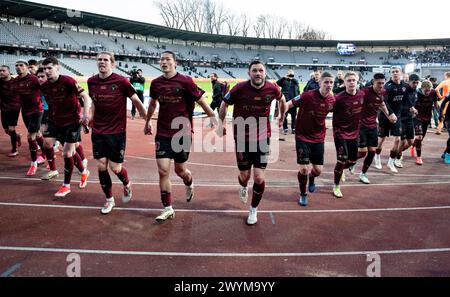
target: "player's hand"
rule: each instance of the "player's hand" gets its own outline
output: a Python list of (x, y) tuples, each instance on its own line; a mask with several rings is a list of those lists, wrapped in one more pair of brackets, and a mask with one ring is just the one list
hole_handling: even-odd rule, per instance
[(211, 128), (215, 128), (219, 126), (218, 120), (217, 120), (216, 116), (211, 116), (213, 117), (209, 117), (210, 122), (210, 126)]
[(391, 123), (396, 123), (398, 119), (397, 118), (395, 114), (394, 113), (390, 115), (389, 116), (388, 118)]
[(147, 135), (151, 135), (153, 134), (151, 121), (147, 122), (146, 123), (144, 129), (144, 134)]
[(218, 125), (217, 126), (216, 131), (215, 131), (218, 136), (221, 137), (225, 136), (226, 134), (226, 128), (222, 125), (224, 124), (219, 121)]
[(284, 120), (284, 116), (280, 116), (278, 122), (279, 129), (280, 128), (282, 128)]

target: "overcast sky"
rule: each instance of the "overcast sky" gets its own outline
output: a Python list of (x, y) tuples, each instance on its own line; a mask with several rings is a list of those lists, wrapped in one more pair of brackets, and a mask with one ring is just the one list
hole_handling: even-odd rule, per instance
[[(252, 17), (261, 14), (277, 14), (291, 20), (298, 20), (313, 27), (330, 33), (333, 39), (340, 40), (386, 40), (409, 39), (450, 38), (450, 27), (449, 23), (450, 7), (450, 0), (435, 0), (428, 2), (388, 0), (329, 0), (309, 1), (290, 0), (286, 1), (266, 0), (224, 0), (222, 5), (238, 14), (245, 12)], [(162, 21), (152, 0), (76, 0), (33, 0), (36, 2), (90, 12), (161, 25)]]

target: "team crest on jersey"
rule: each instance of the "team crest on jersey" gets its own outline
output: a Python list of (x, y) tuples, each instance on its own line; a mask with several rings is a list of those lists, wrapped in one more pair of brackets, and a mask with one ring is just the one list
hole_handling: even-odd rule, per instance
[(402, 92), (405, 92), (406, 91), (406, 87), (403, 87), (402, 90)]
[(176, 89), (175, 87), (174, 93), (175, 91), (175, 95), (179, 95), (181, 93), (181, 89), (177, 87)]
[(268, 94), (265, 98), (266, 103), (269, 103), (271, 100), (271, 96), (269, 95)]
[(114, 91), (118, 89), (118, 86), (115, 84), (114, 83), (111, 87), (111, 90)]

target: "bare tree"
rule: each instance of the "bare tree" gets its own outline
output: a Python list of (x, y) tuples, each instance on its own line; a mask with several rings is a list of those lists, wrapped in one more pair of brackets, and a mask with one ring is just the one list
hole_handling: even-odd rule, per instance
[(215, 35), (216, 34), (222, 34), (222, 30), (224, 26), (224, 24), (227, 18), (227, 13), (222, 3), (219, 3), (221, 4), (215, 6), (215, 9), (213, 21), (214, 25), (213, 26)]
[(331, 35), (326, 32), (312, 28), (311, 26), (305, 26), (299, 21), (289, 21), (279, 16), (273, 15), (259, 15), (253, 20), (245, 13), (239, 14), (225, 9), (222, 0), (154, 0), (155, 6), (159, 9), (159, 13), (163, 20), (164, 25), (170, 28), (181, 29), (212, 34), (227, 34), (233, 36), (241, 35), (245, 37), (252, 36), (259, 38), (274, 38), (281, 39), (286, 37), (290, 39), (321, 40), (326, 39), (330, 39)]
[(259, 15), (256, 20), (256, 22), (253, 26), (253, 29), (256, 37), (258, 38), (265, 37), (266, 25), (266, 16), (264, 15)]
[(205, 33), (213, 34), (214, 26), (215, 3), (210, 0), (204, 0), (203, 7), (203, 16), (205, 19)]
[(228, 35), (232, 36), (236, 36), (240, 33), (241, 27), (241, 22), (239, 17), (235, 14), (231, 12), (227, 12), (226, 15), (227, 17), (225, 21), (226, 25), (227, 25)]
[(155, 0), (154, 3), (159, 10), (165, 26), (172, 28), (174, 28), (175, 24), (176, 16), (169, 2), (167, 1), (159, 0)]
[(201, 32), (205, 32), (205, 22), (203, 6), (203, 0), (190, 0), (190, 5), (188, 9), (191, 11), (191, 17), (187, 20), (190, 25), (192, 29), (192, 31)]
[(247, 14), (243, 13), (240, 17), (241, 21), (241, 35), (244, 37), (248, 37), (249, 29), (251, 25), (251, 21)]

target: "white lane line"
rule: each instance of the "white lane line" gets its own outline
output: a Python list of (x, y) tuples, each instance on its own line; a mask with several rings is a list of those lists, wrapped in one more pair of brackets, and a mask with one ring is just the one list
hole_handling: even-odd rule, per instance
[[(187, 162), (186, 165), (191, 165), (209, 167), (231, 168), (237, 170), (237, 166), (205, 163)], [(400, 177), (450, 177), (450, 175), (426, 174), (413, 174), (401, 173), (397, 176)], [(294, 169), (285, 169), (267, 168), (266, 171), (281, 172), (298, 172), (298, 170)], [(130, 158), (139, 160), (154, 161), (157, 159), (155, 158), (147, 157), (131, 156), (127, 155), (126, 158)], [(387, 172), (383, 173), (371, 172), (370, 175), (373, 176), (394, 176)], [(324, 174), (334, 174), (334, 172), (327, 172), (325, 171), (321, 173)]]
[(450, 252), (450, 248), (438, 248), (416, 249), (388, 250), (370, 251), (347, 251), (339, 252), (335, 251), (327, 252), (305, 252), (283, 253), (229, 253), (225, 252), (221, 253), (213, 253), (201, 252), (197, 253), (183, 252), (161, 252), (139, 251), (102, 250), (76, 249), (51, 248), (29, 247), (7, 246), (0, 246), (0, 251), (27, 252), (60, 253), (96, 254), (107, 255), (138, 256), (160, 256), (165, 257), (169, 256), (184, 257), (309, 257), (332, 256), (355, 256), (375, 254), (381, 255), (384, 254), (397, 254), (430, 253), (445, 253)]
[[(407, 211), (421, 211), (444, 210), (449, 210), (450, 206), (432, 206), (428, 207), (420, 207), (398, 208), (384, 208), (362, 209), (334, 209), (312, 210), (258, 210), (258, 213), (282, 213), (350, 213), (373, 212), (384, 212)], [(11, 207), (50, 208), (73, 209), (82, 209), (99, 210), (102, 206), (87, 206), (65, 205), (41, 204), (17, 203), (0, 202), (0, 206)], [(195, 213), (248, 213), (248, 210), (209, 209), (176, 209), (176, 212)], [(155, 209), (149, 208), (127, 208), (115, 207), (114, 210), (119, 211), (157, 212), (161, 212), (160, 208)]]
[[(418, 182), (398, 183), (380, 183), (362, 184), (355, 180), (355, 183), (351, 183), (341, 184), (341, 188), (352, 187), (388, 187), (392, 186), (396, 187), (401, 186), (418, 186)], [(218, 187), (235, 188), (239, 187), (239, 183), (227, 183), (217, 184), (197, 181), (195, 185), (197, 187), (209, 187), (214, 188)], [(286, 183), (281, 185), (271, 184), (269, 180), (266, 185), (266, 188), (294, 188), (298, 189), (298, 185), (294, 181), (291, 183)], [(37, 182), (35, 181), (44, 182), (38, 178), (16, 177), (0, 176), (0, 180), (7, 180), (28, 181)], [(429, 185), (445, 185), (450, 184), (450, 180), (446, 181), (420, 182), (420, 186)], [(159, 181), (147, 182), (140, 182), (131, 180), (135, 186), (136, 185), (152, 186), (159, 185)], [(320, 188), (325, 187), (330, 187), (331, 190), (332, 183), (328, 184), (316, 184), (316, 187)], [(183, 182), (171, 181), (173, 186), (185, 186)], [(89, 179), (89, 183), (99, 183), (99, 180), (95, 179)], [(78, 184), (80, 180), (72, 180), (71, 184)], [(63, 179), (54, 179), (51, 181), (58, 182), (63, 182)], [(123, 184), (119, 181), (113, 181), (113, 184)]]

